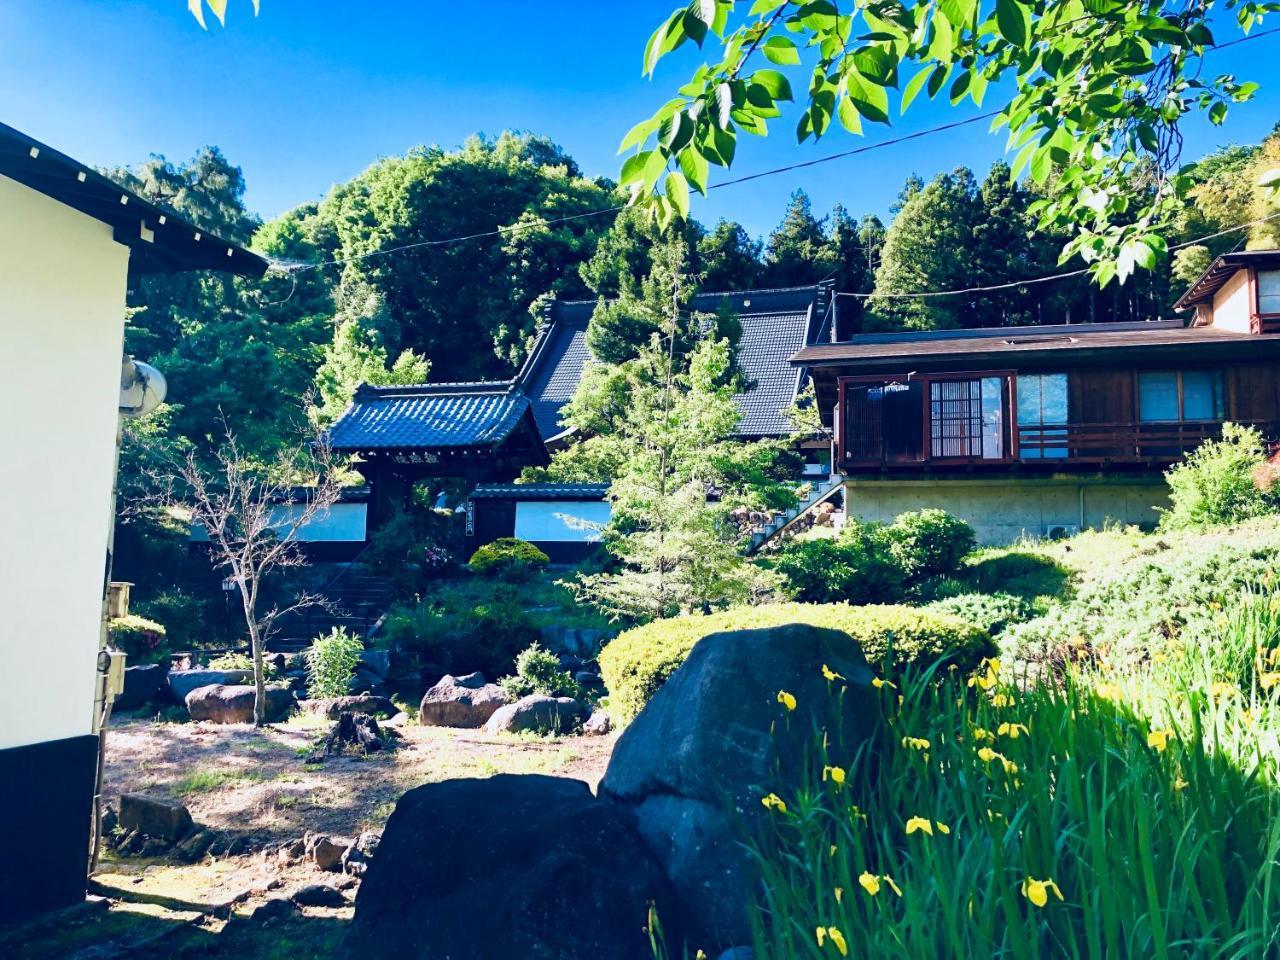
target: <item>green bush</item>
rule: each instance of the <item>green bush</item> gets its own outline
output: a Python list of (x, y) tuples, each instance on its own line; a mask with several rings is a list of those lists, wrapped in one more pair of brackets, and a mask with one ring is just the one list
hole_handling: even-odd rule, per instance
[[(228, 652), (216, 656), (208, 660), (207, 665), (210, 669), (223, 670), (253, 670), (253, 660), (248, 654), (236, 652)], [(264, 678), (271, 679), (276, 675), (277, 671), (272, 663), (264, 661)]]
[(1170, 508), (1161, 515), (1161, 527), (1165, 529), (1200, 528), (1215, 524), (1236, 523), (1276, 511), (1278, 503), (1275, 494), (1257, 481), (1266, 464), (1265, 439), (1255, 428), (1225, 423), (1220, 440), (1207, 440), (1164, 474), (1170, 489)]
[(1052, 558), (1041, 554), (1028, 551), (1016, 551), (975, 558), (960, 574), (978, 593), (1007, 593), (1031, 600), (1040, 597), (1063, 597), (1070, 591), (1071, 572)]
[(517, 538), (500, 538), (477, 549), (468, 563), (473, 571), (481, 574), (516, 580), (526, 577), (534, 572), (545, 569), (549, 563), (548, 556), (532, 544)]
[(838, 538), (794, 541), (778, 552), (773, 567), (783, 578), (789, 592), (798, 600), (808, 603), (884, 603), (899, 600), (904, 592), (904, 573), (890, 551), (882, 527), (851, 522)]
[(167, 640), (166, 628), (161, 624), (133, 614), (123, 617), (111, 619), (108, 624), (109, 641), (114, 648), (125, 653), (130, 664), (141, 664), (163, 662), (170, 650)]
[(811, 605), (796, 602), (749, 607), (736, 607), (708, 615), (689, 615), (658, 621), (625, 631), (604, 647), (599, 657), (601, 673), (609, 693), (609, 709), (625, 721), (635, 716), (688, 655), (698, 640), (712, 633), (802, 623), (844, 631), (858, 644), (869, 663), (875, 666), (888, 662), (895, 672), (911, 665), (929, 665), (945, 657), (966, 671), (995, 649), (985, 632), (953, 616), (923, 609), (901, 606), (853, 606), (846, 604)]
[(308, 680), (308, 696), (312, 698), (347, 696), (363, 647), (361, 639), (340, 627), (334, 627), (329, 634), (316, 638), (306, 653)]
[(1053, 606), (1043, 617), (1007, 629), (1000, 642), (1010, 656), (1028, 661), (1058, 663), (1066, 656), (1086, 653), (1124, 662), (1147, 659), (1156, 653), (1177, 654), (1181, 644), (1202, 645), (1216, 643), (1221, 619), (1239, 604), (1241, 592), (1272, 581), (1280, 564), (1280, 523), (1264, 520), (1236, 530), (1230, 536), (1186, 534), (1158, 541), (1165, 549), (1135, 558), (1108, 575), (1086, 584), (1071, 598)]
[(927, 609), (956, 616), (982, 630), (992, 637), (997, 637), (1007, 627), (1030, 619), (1032, 612), (1031, 604), (1023, 598), (1006, 593), (985, 594), (981, 593), (968, 593), (947, 597), (928, 604)]
[(221, 629), (211, 626), (220, 619), (221, 610), (215, 615), (209, 600), (179, 589), (163, 591), (146, 600), (141, 600), (132, 604), (133, 611), (145, 618), (164, 625), (170, 648), (177, 650), (191, 650), (221, 639)]
[(520, 653), (515, 660), (515, 673), (501, 678), (498, 683), (514, 700), (533, 694), (556, 697), (581, 697), (582, 689), (569, 672), (563, 669), (558, 658), (552, 653), (535, 642)]
[(444, 672), (463, 673), (479, 670), (490, 676), (500, 676), (511, 672), (517, 654), (539, 639), (540, 632), (536, 624), (515, 600), (499, 594), (489, 601), (477, 603), (442, 603), (429, 602), (399, 605), (389, 612), (380, 635), (384, 643), (414, 654), (423, 663)]
[(916, 581), (926, 578), (952, 575), (958, 570), (964, 557), (973, 550), (976, 542), (972, 527), (965, 521), (938, 508), (900, 514), (885, 532), (890, 551), (908, 581)]

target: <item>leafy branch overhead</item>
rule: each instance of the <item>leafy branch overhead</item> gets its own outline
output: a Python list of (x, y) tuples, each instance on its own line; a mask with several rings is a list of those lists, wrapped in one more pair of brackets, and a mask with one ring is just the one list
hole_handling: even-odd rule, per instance
[(675, 10), (655, 31), (644, 50), (644, 73), (652, 77), (662, 58), (688, 43), (714, 51), (719, 60), (701, 65), (676, 96), (626, 134), (619, 152), (634, 150), (623, 163), (620, 181), (665, 224), (688, 213), (690, 189), (706, 194), (712, 166), (731, 167), (740, 133), (764, 136), (786, 103), (797, 103), (797, 140), (819, 139), (835, 124), (860, 135), (866, 124), (888, 124), (922, 96), (991, 108), (992, 130), (1007, 129), (1014, 178), (1026, 172), (1038, 185), (1053, 181), (1053, 191), (1034, 209), (1041, 226), (1070, 232), (1061, 259), (1081, 255), (1100, 284), (1155, 265), (1167, 252), (1163, 235), (1192, 185), (1179, 164), (1181, 119), (1197, 110), (1220, 126), (1231, 104), (1249, 100), (1258, 86), (1226, 74), (1202, 74), (1205, 54), (1219, 44), (1212, 28), (1232, 19), (1246, 33), (1280, 3), (1198, 0), (1178, 10), (1154, 0), (808, 0), (756, 0), (744, 14), (745, 0), (695, 0)]

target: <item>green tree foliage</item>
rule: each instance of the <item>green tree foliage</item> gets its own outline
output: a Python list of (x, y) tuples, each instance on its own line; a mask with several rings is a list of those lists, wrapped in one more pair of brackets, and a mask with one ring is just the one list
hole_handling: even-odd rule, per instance
[(1256, 428), (1227, 423), (1223, 425), (1222, 439), (1206, 441), (1166, 473), (1170, 496), (1170, 508), (1160, 517), (1163, 528), (1193, 528), (1225, 523), (1236, 523), (1276, 511), (1278, 504), (1267, 467), (1265, 440)]
[(701, 265), (701, 289), (708, 291), (727, 291), (752, 289), (759, 285), (761, 249), (760, 242), (751, 238), (744, 227), (735, 221), (720, 219), (713, 230), (698, 241), (697, 255)]
[(824, 278), (833, 268), (824, 221), (814, 216), (808, 195), (801, 189), (793, 193), (783, 219), (768, 239), (765, 246), (763, 284), (768, 287), (798, 286), (815, 283)]
[(1124, 281), (1137, 267), (1152, 268), (1168, 252), (1164, 235), (1193, 182), (1179, 170), (1180, 121), (1189, 112), (1203, 112), (1213, 124), (1222, 124), (1231, 104), (1250, 99), (1257, 87), (1202, 63), (1225, 24), (1218, 8), (1226, 7), (1246, 32), (1272, 7), (1252, 0), (1166, 9), (1161, 3), (1067, 0), (874, 3), (834, 0), (803, 3), (761, 0), (745, 11), (732, 0), (709, 0), (680, 6), (655, 31), (644, 50), (643, 70), (652, 76), (662, 58), (687, 42), (718, 49), (673, 98), (625, 135), (620, 182), (663, 223), (687, 215), (689, 189), (706, 192), (711, 164), (728, 167), (734, 162), (739, 132), (764, 136), (784, 105), (799, 98), (797, 140), (822, 137), (836, 120), (848, 133), (861, 134), (865, 123), (889, 123), (892, 111), (905, 111), (920, 95), (983, 107), (989, 93), (997, 108), (993, 129), (1008, 127), (1015, 176), (1027, 169), (1035, 183), (1043, 186), (1056, 171), (1057, 191), (1034, 209), (1039, 225), (1066, 233), (1065, 255), (1081, 254), (1103, 287), (1115, 276)]
[[(598, 236), (610, 226), (609, 216), (588, 217), (549, 227), (538, 219), (607, 208), (619, 201), (606, 182), (585, 178), (571, 158), (546, 138), (506, 133), (492, 139), (472, 137), (458, 150), (419, 147), (402, 156), (382, 159), (352, 180), (338, 186), (319, 204), (303, 207), (264, 230), (259, 242), (268, 253), (314, 262), (349, 260), (341, 276), (355, 276), (377, 290), (393, 323), (381, 332), (389, 356), (411, 348), (432, 358), (437, 378), (451, 381), (508, 375), (537, 326), (529, 310), (540, 295), (552, 291), (568, 297), (586, 294), (577, 268), (594, 252)], [(490, 232), (503, 227), (500, 236), (481, 236), (462, 244), (433, 245), (439, 239)], [(370, 256), (407, 245), (392, 256)], [(332, 275), (330, 268), (312, 273)]]
[(387, 351), (382, 345), (379, 318), (383, 312), (381, 298), (373, 288), (364, 281), (356, 280), (338, 292), (339, 305), (332, 344), (324, 348), (323, 360), (316, 374), (315, 382), (319, 402), (312, 412), (313, 420), (322, 427), (332, 424), (349, 404), (359, 386), (365, 383), (378, 386), (425, 383), (430, 371), (431, 361), (407, 348), (389, 366)]

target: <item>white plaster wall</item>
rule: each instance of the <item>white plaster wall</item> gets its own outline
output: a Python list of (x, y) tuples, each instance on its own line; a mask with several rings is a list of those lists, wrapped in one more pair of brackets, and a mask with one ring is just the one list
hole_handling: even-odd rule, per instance
[[(296, 532), (296, 540), (303, 542), (360, 542), (366, 540), (367, 514), (367, 503), (338, 503), (318, 512)], [(274, 526), (287, 527), (291, 522), (294, 515), (305, 509), (302, 504), (288, 505), (283, 504), (272, 508), (270, 520)], [(190, 535), (191, 541), (204, 542), (208, 540), (207, 530), (200, 523), (192, 524)]]
[(109, 227), (0, 175), (0, 367), (4, 371), (0, 415), (0, 749), (91, 733), (113, 473), (128, 250), (114, 241)]
[(1218, 290), (1213, 299), (1213, 313), (1212, 326), (1236, 332), (1249, 333), (1251, 329), (1252, 304), (1250, 302), (1249, 269), (1240, 269)]
[(1159, 519), (1155, 508), (1167, 506), (1167, 486), (1162, 482), (1126, 482), (1119, 480), (1094, 479), (1082, 481), (1068, 478), (1049, 480), (1031, 479), (1017, 483), (1001, 480), (850, 481), (846, 486), (847, 506), (852, 515), (865, 520), (890, 522), (900, 513), (928, 508), (941, 508), (971, 523), (979, 542), (985, 545), (1005, 545), (1023, 537), (1042, 537), (1053, 526), (1076, 526), (1081, 524), (1081, 487), (1084, 493), (1084, 528), (1100, 528), (1108, 523), (1152, 525)]
[(601, 529), (608, 523), (611, 516), (611, 504), (606, 501), (529, 501), (516, 503), (514, 537), (537, 542), (594, 542), (600, 539)]

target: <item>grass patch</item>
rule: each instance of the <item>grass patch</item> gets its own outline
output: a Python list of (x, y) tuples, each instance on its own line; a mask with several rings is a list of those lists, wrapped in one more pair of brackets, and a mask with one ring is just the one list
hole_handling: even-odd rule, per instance
[(172, 790), (175, 795), (182, 797), (194, 794), (213, 791), (229, 785), (243, 783), (260, 781), (264, 779), (263, 775), (256, 771), (201, 767), (186, 774), (172, 785)]

